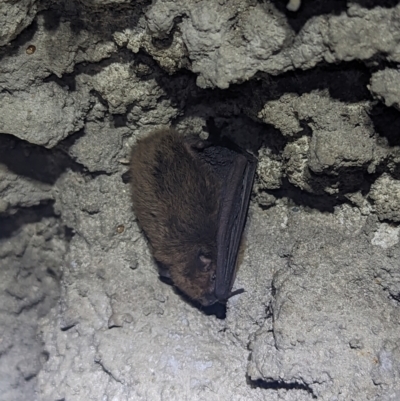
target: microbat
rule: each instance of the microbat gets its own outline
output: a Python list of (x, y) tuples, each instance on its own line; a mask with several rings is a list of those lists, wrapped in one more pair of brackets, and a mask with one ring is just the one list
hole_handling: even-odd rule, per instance
[(231, 292), (235, 277), (236, 261), (246, 217), (256, 166), (256, 158), (229, 142), (214, 143), (202, 140), (193, 136), (185, 137), (171, 129), (162, 129), (154, 132), (137, 142), (131, 152), (131, 171), (132, 195), (134, 210), (139, 223), (149, 240), (153, 255), (158, 263), (160, 274), (169, 277), (177, 287), (189, 297), (205, 306), (227, 299), (243, 290)]

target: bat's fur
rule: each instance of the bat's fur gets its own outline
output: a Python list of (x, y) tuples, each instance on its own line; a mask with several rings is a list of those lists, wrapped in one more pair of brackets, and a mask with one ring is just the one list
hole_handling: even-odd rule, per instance
[(217, 301), (214, 294), (217, 251), (216, 237), (218, 226), (219, 195), (220, 184), (208, 165), (195, 157), (196, 147), (201, 147), (201, 141), (186, 138), (171, 129), (164, 129), (155, 132), (138, 141), (131, 152), (131, 173), (133, 206), (140, 225), (148, 238), (151, 245), (154, 257), (163, 267), (168, 269), (170, 277), (176, 286), (191, 298), (206, 306)]

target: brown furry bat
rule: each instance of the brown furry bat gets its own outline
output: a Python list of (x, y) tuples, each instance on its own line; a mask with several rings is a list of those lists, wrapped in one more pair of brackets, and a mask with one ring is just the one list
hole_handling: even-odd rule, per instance
[(157, 131), (142, 139), (133, 147), (131, 157), (132, 198), (135, 214), (151, 245), (154, 257), (159, 264), (161, 274), (167, 275), (179, 289), (191, 298), (205, 306), (210, 305), (220, 300), (225, 300), (236, 293), (231, 293), (235, 272), (236, 260), (246, 215), (255, 168), (254, 158), (249, 162), (250, 155), (244, 155), (193, 137), (185, 137), (170, 128)]

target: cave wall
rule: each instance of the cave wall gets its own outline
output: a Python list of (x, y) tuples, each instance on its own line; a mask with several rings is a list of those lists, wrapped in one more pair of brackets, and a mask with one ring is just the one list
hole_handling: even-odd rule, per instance
[[(283, 0), (158, 1), (98, 0), (6, 0), (0, 4), (0, 385), (3, 400), (206, 400), (331, 401), (365, 400), (394, 401), (400, 399), (400, 74), (400, 1), (389, 0), (291, 1), (289, 5)], [(188, 302), (172, 287), (160, 281), (147, 244), (131, 208), (128, 167), (130, 149), (137, 139), (162, 126), (174, 126), (179, 132), (207, 136), (210, 132), (229, 137), (258, 156), (259, 161), (245, 234), (246, 247), (235, 285), (247, 291), (229, 300), (226, 308), (201, 309)]]

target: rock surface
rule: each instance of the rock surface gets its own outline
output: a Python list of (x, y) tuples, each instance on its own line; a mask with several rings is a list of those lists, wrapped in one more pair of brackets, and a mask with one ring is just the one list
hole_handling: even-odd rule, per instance
[[(3, 400), (156, 400), (393, 401), (400, 399), (400, 89), (396, 63), (400, 62), (400, 5), (398, 1), (228, 1), (166, 0), (133, 2), (126, 0), (6, 1), (0, 5), (0, 190), (0, 389)], [(160, 281), (151, 253), (131, 208), (128, 166), (130, 148), (138, 138), (165, 124), (206, 138), (209, 133), (224, 135), (258, 155), (259, 161), (246, 229), (244, 253), (234, 286), (247, 291), (230, 299), (227, 305), (201, 309), (183, 299), (172, 287)]]

